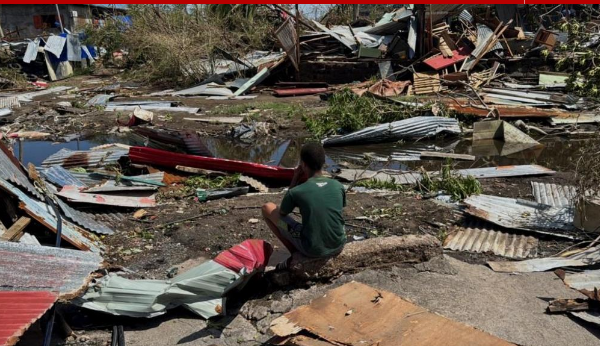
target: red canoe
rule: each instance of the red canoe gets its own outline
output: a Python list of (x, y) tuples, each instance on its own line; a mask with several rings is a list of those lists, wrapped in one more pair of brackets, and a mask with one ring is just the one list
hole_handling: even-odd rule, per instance
[(184, 154), (143, 147), (131, 147), (129, 151), (129, 157), (132, 163), (153, 165), (174, 168), (178, 165), (203, 169), (239, 173), (251, 176), (286, 181), (291, 181), (294, 174), (294, 169), (248, 162)]

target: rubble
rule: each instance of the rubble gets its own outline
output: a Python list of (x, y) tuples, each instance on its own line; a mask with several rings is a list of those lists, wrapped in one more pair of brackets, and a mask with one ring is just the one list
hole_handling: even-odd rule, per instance
[[(564, 313), (598, 324), (596, 272), (598, 249), (597, 191), (582, 190), (580, 165), (591, 158), (580, 153), (598, 141), (598, 94), (589, 58), (598, 44), (597, 16), (588, 5), (560, 5), (543, 9), (535, 5), (414, 5), (385, 5), (385, 13), (370, 5), (360, 5), (352, 19), (337, 16), (348, 8), (336, 5), (322, 18), (294, 11), (288, 5), (239, 5), (224, 12), (250, 16), (257, 7), (269, 18), (269, 38), (257, 43), (250, 27), (239, 51), (225, 41), (200, 55), (187, 56), (194, 49), (181, 45), (184, 62), (171, 69), (172, 79), (147, 83), (141, 63), (157, 67), (135, 48), (112, 51), (90, 45), (80, 33), (62, 31), (27, 39), (6, 33), (0, 61), (19, 77), (12, 81), (2, 72), (0, 98), (0, 218), (0, 248), (6, 252), (0, 269), (11, 282), (0, 284), (0, 290), (58, 292), (62, 305), (74, 304), (115, 315), (152, 318), (180, 304), (204, 318), (216, 318), (206, 325), (211, 340), (225, 345), (267, 342), (271, 321), (279, 344), (336, 344), (373, 342), (394, 345), (393, 333), (377, 339), (369, 331), (348, 332), (348, 323), (380, 322), (381, 318), (353, 305), (340, 310), (341, 315), (318, 327), (309, 325), (330, 312), (330, 296), (319, 314), (291, 299), (282, 289), (344, 283), (362, 273), (373, 273), (382, 279), (381, 287), (398, 286), (397, 267), (410, 268), (412, 281), (429, 280), (427, 272), (454, 276), (456, 269), (436, 271), (429, 260), (444, 261), (443, 253), (501, 278), (513, 273), (535, 273), (558, 268), (578, 268), (562, 276), (565, 283), (586, 297), (559, 296), (548, 306), (552, 313)], [(344, 183), (349, 202), (344, 215), (348, 242), (341, 254), (323, 260), (292, 254), (288, 272), (269, 268), (273, 236), (260, 218), (260, 204), (281, 198), (293, 176), (301, 144), (316, 139), (326, 147), (326, 173)], [(401, 335), (408, 344), (439, 324), (458, 332), (460, 342), (510, 343), (433, 314), (382, 290), (368, 304), (398, 304), (416, 312), (402, 315), (401, 309), (387, 309), (393, 321), (420, 321), (414, 335)], [(152, 23), (172, 20), (170, 9), (144, 7)], [(352, 283), (340, 287), (343, 302), (356, 293), (375, 289)], [(9, 336), (20, 334), (56, 302), (52, 299)], [(273, 243), (277, 262), (288, 255), (279, 243)], [(240, 20), (229, 16), (220, 20), (233, 26)], [(291, 301), (276, 309), (281, 294)], [(292, 320), (299, 311), (309, 311), (302, 320)], [(261, 260), (247, 253), (262, 248)], [(113, 327), (97, 321), (90, 328)], [(504, 338), (511, 330), (492, 330)], [(190, 259), (196, 261), (187, 272), (184, 267)], [(425, 186), (428, 180), (448, 183)], [(127, 324), (120, 334), (134, 332)], [(478, 189), (469, 189), (464, 182), (472, 182)], [(231, 322), (228, 326), (214, 327), (223, 321)]]

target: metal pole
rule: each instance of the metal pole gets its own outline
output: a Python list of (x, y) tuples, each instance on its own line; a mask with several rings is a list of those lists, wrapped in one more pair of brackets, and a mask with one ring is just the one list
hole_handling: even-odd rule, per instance
[(300, 79), (300, 37), (299, 39), (300, 33), (300, 25), (301, 15), (299, 9), (299, 5), (295, 3), (296, 19), (296, 60), (298, 65), (297, 74), (296, 72), (297, 77), (296, 80), (299, 81)]
[(55, 4), (56, 9), (59, 22), (61, 30), (61, 32), (64, 32), (64, 28), (63, 25), (62, 20), (59, 9), (58, 4)]
[(16, 140), (18, 141), (19, 157), (19, 162), (23, 163), (23, 147), (22, 140), (23, 139), (19, 138)]

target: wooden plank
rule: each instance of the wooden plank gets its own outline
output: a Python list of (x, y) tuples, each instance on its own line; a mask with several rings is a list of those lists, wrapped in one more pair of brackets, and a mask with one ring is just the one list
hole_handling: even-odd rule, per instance
[(18, 241), (21, 237), (25, 228), (31, 221), (32, 220), (28, 217), (20, 217), (12, 226), (3, 234), (1, 238), (2, 240), (11, 241)]
[(354, 281), (329, 291), (323, 296), (313, 300), (309, 305), (302, 306), (273, 321), (273, 325), (286, 327), (270, 329), (278, 336), (287, 336), (297, 330), (305, 330), (334, 345), (363, 345), (395, 346), (400, 344), (404, 346), (463, 346), (467, 345), (490, 346), (515, 346), (513, 344), (472, 327), (430, 312), (422, 307), (409, 302), (390, 292), (373, 288)]
[(420, 152), (420, 157), (421, 159), (426, 158), (447, 158), (461, 160), (469, 161), (473, 161), (477, 158), (473, 155), (461, 154), (449, 153), (441, 152)]

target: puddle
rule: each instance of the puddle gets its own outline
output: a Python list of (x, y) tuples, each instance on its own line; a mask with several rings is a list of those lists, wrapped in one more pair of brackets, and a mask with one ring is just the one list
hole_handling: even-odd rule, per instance
[[(384, 168), (406, 170), (418, 169), (422, 167), (428, 170), (438, 170), (444, 160), (418, 160), (419, 152), (437, 150), (478, 156), (474, 162), (454, 161), (459, 168), (471, 168), (507, 165), (538, 164), (557, 171), (570, 171), (579, 156), (579, 149), (596, 139), (575, 139), (551, 138), (541, 140), (543, 148), (523, 151), (506, 156), (490, 155), (482, 156), (481, 153), (489, 153), (490, 148), (473, 147), (471, 140), (440, 140), (411, 143), (401, 142), (326, 148), (328, 168), (336, 168), (339, 163), (347, 162), (364, 165), (368, 165), (371, 170)], [(215, 157), (289, 167), (297, 166), (299, 154), (303, 139), (292, 139), (288, 140), (269, 138), (250, 143), (245, 143), (224, 138), (206, 138), (205, 143)], [(23, 155), (23, 163), (31, 162), (38, 167), (44, 159), (62, 148), (77, 150), (85, 150), (98, 145), (110, 143), (120, 143), (132, 145), (140, 145), (139, 141), (126, 136), (105, 135), (79, 141), (75, 140), (65, 143), (58, 143), (47, 141), (22, 141)], [(494, 143), (491, 150), (500, 148), (503, 152), (502, 143)], [(14, 145), (15, 155), (19, 158), (19, 143)]]

